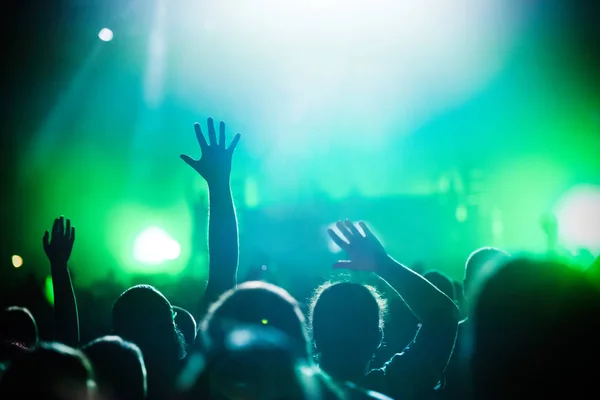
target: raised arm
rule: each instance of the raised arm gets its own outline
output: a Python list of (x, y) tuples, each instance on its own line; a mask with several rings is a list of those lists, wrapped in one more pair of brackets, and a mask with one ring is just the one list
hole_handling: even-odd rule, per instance
[(240, 133), (235, 136), (230, 146), (226, 148), (225, 122), (220, 122), (218, 140), (212, 117), (207, 120), (208, 132), (208, 143), (198, 123), (194, 125), (196, 135), (202, 154), (200, 160), (195, 160), (186, 155), (181, 155), (182, 159), (204, 178), (208, 185), (209, 197), (209, 277), (205, 293), (200, 303), (200, 314), (204, 313), (208, 305), (214, 301), (224, 292), (234, 287), (236, 283), (238, 260), (238, 233), (237, 222), (230, 184), (232, 156), (240, 138)]
[(337, 268), (344, 268), (352, 270), (369, 271), (377, 274), (398, 293), (422, 324), (436, 324), (449, 320), (458, 322), (459, 316), (459, 311), (455, 303), (443, 293), (423, 277), (396, 261), (388, 255), (381, 243), (363, 221), (358, 224), (362, 231), (361, 233), (354, 224), (347, 220), (343, 222), (338, 222), (336, 226), (342, 236), (330, 229), (329, 234), (334, 242), (348, 254), (349, 260), (337, 262), (333, 267)]
[(54, 294), (54, 310), (57, 335), (58, 341), (76, 348), (79, 346), (79, 324), (77, 306), (69, 271), (68, 266), (68, 262), (72, 251), (75, 238), (75, 228), (71, 226), (71, 221), (61, 216), (54, 221), (52, 232), (46, 231), (43, 240), (43, 244), (44, 250), (50, 262), (52, 279)]
[[(396, 261), (388, 255), (380, 242), (364, 223), (359, 223), (362, 232), (353, 224), (347, 220), (343, 223), (339, 221), (336, 226), (341, 236), (332, 230), (328, 231), (331, 237), (349, 256), (349, 260), (337, 262), (334, 267), (373, 272), (378, 275), (399, 294), (408, 307), (421, 322), (421, 326), (414, 339), (402, 352), (392, 357), (378, 372), (384, 374), (386, 385), (385, 393), (393, 398), (416, 399), (428, 396), (444, 385), (444, 373), (454, 345), (459, 317), (459, 311), (456, 305), (444, 294), (424, 278)], [(374, 371), (367, 376), (377, 377)]]

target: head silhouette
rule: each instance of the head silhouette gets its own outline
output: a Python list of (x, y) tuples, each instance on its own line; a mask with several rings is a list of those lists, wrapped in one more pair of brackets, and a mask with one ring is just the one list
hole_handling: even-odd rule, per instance
[(37, 344), (38, 338), (38, 332), (37, 325), (34, 318), (27, 308), (13, 306), (3, 310), (0, 314), (0, 341), (5, 342), (14, 343), (22, 347), (31, 348)]
[(0, 382), (0, 397), (4, 400), (21, 399), (70, 400), (93, 400), (95, 392), (95, 385), (91, 365), (85, 356), (80, 352), (62, 344), (54, 343), (40, 343), (35, 349), (16, 358), (11, 362)]
[(491, 247), (483, 247), (471, 253), (467, 260), (465, 267), (465, 272), (463, 284), (463, 288), (465, 296), (468, 296), (479, 281), (481, 277), (492, 271), (494, 267), (504, 262), (509, 258), (509, 254), (499, 249)]
[(304, 399), (323, 398), (315, 368), (306, 357), (300, 356), (294, 343), (281, 331), (268, 325), (242, 324), (228, 332), (222, 342), (208, 346), (204, 354), (197, 353), (192, 356), (181, 377), (180, 388), (185, 394), (186, 399), (212, 398), (229, 399)]
[(598, 293), (580, 272), (558, 263), (520, 259), (507, 263), (485, 282), (477, 299), (473, 314), (475, 326), (475, 344), (473, 356), (473, 375), (477, 397), (483, 399), (512, 399), (536, 397), (552, 397), (557, 393), (569, 393), (569, 397), (581, 397), (595, 388), (595, 369), (590, 367), (600, 355), (600, 345), (597, 339), (600, 327), (598, 319), (600, 312)]
[(191, 349), (195, 343), (197, 332), (197, 326), (196, 321), (190, 312), (181, 307), (173, 306), (173, 309), (176, 314), (175, 317), (175, 321), (176, 325), (182, 333), (185, 340), (187, 349)]
[(92, 364), (94, 369), (98, 390), (103, 400), (146, 400), (147, 392), (146, 371), (141, 351), (134, 343), (127, 342), (116, 336), (106, 336), (97, 339), (86, 345), (82, 349)]
[(340, 283), (326, 283), (319, 288), (313, 298), (310, 315), (311, 330), (315, 346), (321, 357), (321, 362), (326, 356), (330, 361), (337, 360), (341, 363), (352, 364), (362, 364), (362, 368), (365, 368), (382, 341), (383, 316), (385, 309), (385, 304), (374, 288), (360, 284), (345, 282)]
[(151, 286), (145, 285), (139, 285), (126, 290), (114, 303), (112, 313), (113, 332), (117, 335), (136, 344), (142, 352), (147, 372), (148, 392), (149, 398), (165, 398), (171, 391), (180, 368), (180, 361), (185, 355), (185, 340), (182, 334), (176, 326), (174, 320), (174, 313), (170, 303), (162, 294)]
[(271, 327), (280, 331), (289, 338), (290, 344), (300, 356), (306, 359), (310, 358), (310, 354), (308, 337), (304, 323), (304, 317), (295, 299), (285, 290), (277, 286), (264, 282), (252, 281), (244, 283), (222, 295), (219, 300), (212, 305), (202, 323), (203, 342), (210, 347), (215, 347), (220, 343), (224, 343), (225, 339), (232, 330), (242, 326), (250, 327), (255, 326), (264, 326)]
[(182, 335), (175, 325), (173, 308), (164, 295), (151, 286), (147, 285), (138, 285), (128, 289), (115, 301), (112, 311), (112, 319), (113, 329), (116, 334), (126, 340), (131, 341), (140, 347), (146, 361), (158, 358), (164, 361), (180, 360), (184, 355), (184, 344)]
[(454, 282), (447, 276), (441, 272), (434, 270), (430, 270), (423, 274), (423, 277), (427, 280), (452, 300), (455, 300), (455, 295)]

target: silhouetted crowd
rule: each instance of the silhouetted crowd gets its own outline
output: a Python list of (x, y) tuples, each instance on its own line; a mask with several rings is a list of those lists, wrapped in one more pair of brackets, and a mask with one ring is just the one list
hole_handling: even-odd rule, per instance
[(224, 122), (217, 127), (209, 118), (206, 136), (197, 123), (195, 129), (202, 156), (197, 160), (183, 154), (181, 158), (206, 180), (209, 191), (209, 272), (207, 285), (194, 311), (173, 306), (168, 299), (151, 285), (131, 286), (114, 300), (111, 317), (112, 331), (88, 343), (81, 343), (78, 309), (68, 264), (75, 240), (75, 227), (64, 217), (57, 218), (43, 237), (43, 247), (50, 263), (54, 293), (55, 342), (40, 342), (35, 317), (25, 308), (13, 305), (0, 313), (0, 399), (104, 400), (189, 399), (273, 400), (295, 399), (443, 399), (595, 398), (600, 358), (600, 296), (598, 291), (599, 261), (583, 271), (551, 257), (522, 257), (491, 247), (478, 249), (466, 260), (464, 280), (457, 283), (436, 270), (420, 274), (392, 258), (365, 222), (340, 221), (327, 233), (348, 257), (332, 268), (373, 274), (386, 289), (385, 293), (358, 279), (328, 281), (315, 289), (305, 316), (299, 303), (285, 289), (263, 281), (238, 282), (238, 226), (230, 184), (232, 157), (241, 135), (237, 134), (227, 147)]

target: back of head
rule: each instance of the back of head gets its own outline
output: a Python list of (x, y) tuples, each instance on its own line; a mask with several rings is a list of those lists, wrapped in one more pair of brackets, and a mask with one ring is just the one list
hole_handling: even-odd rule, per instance
[(141, 351), (134, 343), (127, 342), (116, 336), (106, 336), (95, 340), (81, 348), (92, 364), (94, 369), (99, 392), (104, 400), (142, 400), (146, 398), (147, 389), (146, 376), (146, 371)]
[(473, 357), (473, 368), (475, 387), (479, 399), (507, 398), (544, 397), (559, 393), (571, 393), (577, 391), (582, 394), (593, 389), (595, 370), (588, 367), (597, 362), (600, 348), (597, 338), (600, 326), (598, 318), (600, 311), (599, 295), (581, 273), (561, 264), (521, 259), (510, 261), (485, 283), (479, 296), (474, 313), (475, 333), (475, 345)]
[(509, 254), (499, 249), (491, 247), (483, 247), (471, 253), (467, 260), (465, 267), (465, 274), (463, 284), (464, 293), (469, 294), (472, 288), (482, 274), (485, 274), (487, 271), (504, 262), (509, 258)]
[(196, 321), (192, 314), (183, 308), (175, 306), (173, 306), (173, 310), (175, 313), (175, 323), (183, 335), (185, 339), (187, 349), (191, 349), (193, 346), (196, 339), (197, 331), (197, 326)]
[(150, 285), (138, 285), (128, 289), (115, 301), (112, 311), (112, 321), (114, 333), (126, 340), (134, 342), (142, 350), (146, 362), (152, 362), (155, 358), (166, 362), (181, 359), (185, 355), (183, 337), (176, 327), (174, 320), (174, 313), (171, 305), (164, 295)]
[(311, 329), (316, 348), (323, 355), (330, 355), (334, 357), (368, 359), (372, 357), (373, 353), (379, 346), (382, 340), (383, 314), (385, 310), (385, 304), (374, 288), (360, 284), (345, 282), (332, 284), (328, 282), (320, 287), (313, 298), (310, 316)]
[(0, 396), (3, 400), (22, 399), (26, 398), (52, 400), (79, 400), (92, 399), (94, 395), (94, 384), (92, 370), (90, 363), (82, 353), (67, 346), (57, 343), (41, 343), (35, 349), (16, 358), (11, 362), (0, 383)]
[(315, 399), (322, 398), (320, 381), (316, 377), (318, 371), (305, 357), (299, 356), (296, 346), (282, 331), (270, 326), (251, 325), (240, 325), (227, 333), (223, 342), (209, 346), (204, 354), (196, 353), (191, 357), (180, 379), (180, 388), (185, 394), (185, 398), (195, 399), (203, 398), (244, 399)]
[(244, 283), (222, 295), (220, 299), (211, 306), (202, 324), (203, 340), (208, 346), (213, 346), (217, 343), (223, 343), (228, 334), (234, 329), (240, 326), (268, 326), (277, 329), (287, 336), (295, 349), (302, 357), (309, 359), (308, 338), (304, 324), (304, 317), (295, 299), (285, 290), (277, 286), (263, 282), (253, 281)]
[(3, 310), (0, 314), (0, 341), (15, 343), (28, 348), (31, 348), (35, 346), (38, 340), (38, 332), (37, 325), (34, 318), (28, 309), (14, 306)]
[(430, 270), (423, 274), (423, 277), (427, 280), (452, 300), (455, 300), (454, 285), (453, 281), (447, 276), (441, 272), (434, 270)]

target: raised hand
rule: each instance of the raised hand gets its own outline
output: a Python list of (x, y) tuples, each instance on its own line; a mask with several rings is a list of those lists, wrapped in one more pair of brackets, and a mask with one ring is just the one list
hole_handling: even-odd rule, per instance
[(219, 128), (219, 137), (217, 141), (213, 118), (207, 119), (208, 133), (208, 143), (198, 123), (194, 125), (197, 139), (201, 149), (201, 158), (197, 161), (186, 155), (179, 156), (203, 177), (209, 185), (217, 183), (229, 183), (229, 179), (231, 171), (232, 155), (241, 137), (239, 133), (234, 137), (229, 147), (226, 147), (225, 123), (220, 121)]
[(340, 235), (332, 229), (328, 229), (328, 233), (333, 241), (348, 255), (349, 259), (338, 262), (334, 264), (334, 268), (343, 268), (360, 271), (377, 272), (387, 258), (387, 254), (383, 246), (374, 234), (370, 230), (364, 222), (359, 222), (358, 226), (362, 229), (362, 234), (352, 222), (345, 220), (344, 222), (340, 221), (336, 222), (336, 227), (342, 235)]
[(72, 251), (75, 238), (75, 228), (71, 224), (71, 220), (66, 218), (66, 224), (65, 219), (62, 215), (60, 218), (55, 219), (52, 229), (52, 233), (50, 235), (50, 231), (46, 231), (43, 238), (43, 244), (44, 250), (52, 266), (66, 265), (70, 257)]

